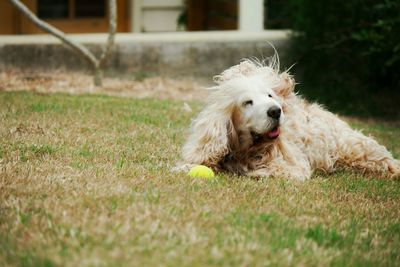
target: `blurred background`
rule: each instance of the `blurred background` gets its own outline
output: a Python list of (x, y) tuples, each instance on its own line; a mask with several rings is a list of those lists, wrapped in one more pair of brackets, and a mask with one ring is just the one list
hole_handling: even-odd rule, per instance
[[(278, 50), (283, 56), (283, 69), (295, 64), (291, 71), (299, 83), (298, 90), (312, 100), (316, 100), (336, 111), (346, 115), (369, 116), (376, 116), (394, 119), (400, 119), (400, 0), (354, 0), (344, 1), (324, 0), (177, 0), (118, 0), (118, 33), (157, 33), (164, 32), (221, 31), (220, 39), (224, 39), (223, 31), (236, 31), (242, 33), (290, 30), (287, 45)], [(23, 2), (38, 16), (67, 33), (101, 33), (108, 31), (106, 0), (24, 0)], [(42, 32), (25, 18), (6, 1), (2, 0), (0, 4), (0, 34), (7, 35), (36, 34)], [(248, 56), (260, 56), (258, 50)], [(207, 59), (212, 63), (212, 57)]]
[[(229, 0), (117, 0), (118, 12), (118, 32), (160, 32), (183, 31), (236, 30), (241, 27), (239, 19), (244, 16), (243, 11), (251, 13), (251, 22), (254, 31), (257, 27), (270, 28), (291, 28), (292, 18), (280, 16), (291, 10), (286, 5), (289, 1), (246, 0), (248, 1)], [(67, 33), (83, 33), (106, 32), (108, 28), (106, 0), (22, 0), (24, 4), (38, 16)], [(40, 30), (30, 23), (13, 8), (7, 0), (2, 0), (0, 4), (0, 13), (1, 17), (0, 34), (25, 34), (40, 33)]]

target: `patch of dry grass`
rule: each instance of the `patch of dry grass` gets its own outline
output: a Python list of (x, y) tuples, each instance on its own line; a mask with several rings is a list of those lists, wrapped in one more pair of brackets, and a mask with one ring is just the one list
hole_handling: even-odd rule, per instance
[(93, 86), (93, 76), (79, 72), (67, 72), (60, 70), (56, 70), (48, 72), (38, 71), (33, 70), (27, 71), (22, 71), (17, 69), (0, 72), (0, 91), (31, 91), (39, 93), (58, 93), (81, 94), (103, 94), (113, 96), (143, 98), (172, 99), (188, 100), (203, 99), (207, 96), (207, 91), (201, 88), (207, 85), (204, 81), (199, 83), (199, 79), (195, 79), (188, 77), (181, 79), (172, 79), (168, 77), (150, 76), (145, 73), (134, 73), (130, 76), (120, 77), (104, 77), (102, 88)]
[[(0, 266), (152, 266), (156, 265), (175, 266), (266, 266), (270, 265), (289, 266), (293, 265), (314, 266), (328, 265), (339, 266), (393, 266), (400, 261), (400, 182), (366, 178), (357, 174), (345, 172), (332, 175), (318, 174), (310, 181), (299, 183), (276, 179), (257, 181), (248, 178), (222, 175), (216, 181), (208, 182), (175, 174), (169, 171), (177, 160), (186, 129), (194, 113), (186, 112), (182, 101), (145, 99), (141, 100), (96, 96), (47, 95), (19, 92), (1, 92), (0, 100)], [(355, 121), (355, 125), (373, 134), (399, 156), (399, 141), (400, 131), (398, 127), (377, 122), (372, 124)], [(195, 113), (200, 107), (191, 103)]]

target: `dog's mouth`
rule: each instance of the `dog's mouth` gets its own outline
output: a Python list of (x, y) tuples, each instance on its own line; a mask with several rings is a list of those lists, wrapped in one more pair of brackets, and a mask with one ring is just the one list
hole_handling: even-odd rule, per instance
[(260, 134), (252, 131), (251, 134), (253, 138), (254, 141), (261, 141), (265, 140), (265, 141), (269, 140), (273, 140), (277, 138), (280, 134), (280, 131), (279, 124), (272, 129), (264, 133)]
[(276, 139), (280, 134), (280, 130), (279, 126), (276, 126), (276, 127), (266, 133), (265, 132), (265, 136), (271, 139)]

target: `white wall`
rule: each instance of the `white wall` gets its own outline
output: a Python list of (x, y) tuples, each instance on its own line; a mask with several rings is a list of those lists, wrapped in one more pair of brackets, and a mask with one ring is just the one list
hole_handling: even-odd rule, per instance
[(263, 0), (239, 0), (239, 30), (249, 32), (261, 32), (264, 28), (263, 22), (264, 18), (264, 11)]
[(131, 12), (132, 16), (131, 23), (131, 29), (135, 32), (156, 32), (177, 31), (178, 29), (177, 20), (183, 8), (183, 4), (184, 0), (131, 0)]

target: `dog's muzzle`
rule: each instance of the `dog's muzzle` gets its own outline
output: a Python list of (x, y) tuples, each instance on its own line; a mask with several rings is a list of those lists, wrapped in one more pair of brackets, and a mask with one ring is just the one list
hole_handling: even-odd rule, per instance
[(258, 142), (269, 141), (273, 140), (279, 137), (280, 133), (280, 127), (279, 120), (274, 120), (274, 122), (271, 128), (271, 129), (266, 132), (262, 133), (259, 133), (252, 131), (251, 132), (252, 137), (254, 142)]

